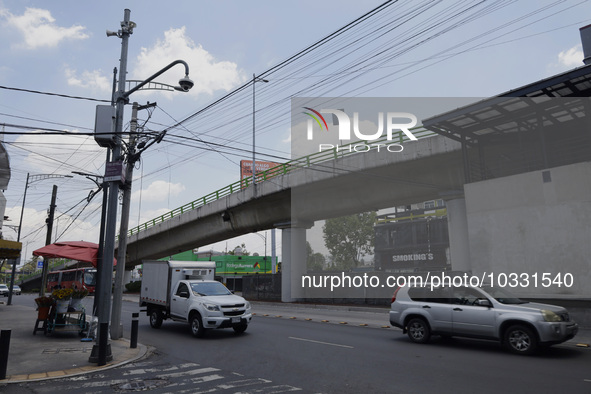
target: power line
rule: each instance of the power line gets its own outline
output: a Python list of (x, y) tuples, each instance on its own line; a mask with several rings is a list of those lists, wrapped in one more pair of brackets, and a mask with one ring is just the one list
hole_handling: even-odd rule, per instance
[(86, 97), (74, 96), (63, 94), (48, 92), (19, 88), (3, 86), (0, 85), (0, 89), (4, 89), (8, 90), (24, 92), (45, 95), (54, 96), (73, 99), (85, 100), (97, 102), (102, 102), (111, 103), (111, 100), (104, 100)]

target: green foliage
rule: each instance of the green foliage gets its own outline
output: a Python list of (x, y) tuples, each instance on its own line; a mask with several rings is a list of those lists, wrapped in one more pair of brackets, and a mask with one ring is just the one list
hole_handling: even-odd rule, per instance
[(308, 271), (322, 271), (324, 268), (326, 260), (325, 256), (320, 253), (314, 253), (314, 252), (309, 242), (307, 240), (307, 267)]
[(135, 281), (133, 282), (132, 282), (125, 284), (126, 291), (131, 293), (135, 293), (140, 292), (141, 288), (141, 281)]
[(333, 258), (333, 263), (337, 269), (349, 270), (360, 265), (361, 260), (364, 255), (373, 253), (374, 226), (377, 216), (376, 212), (366, 212), (338, 218), (328, 219), (323, 227), (324, 237), (325, 243)]
[(247, 256), (251, 255), (250, 254), (246, 249), (245, 243), (240, 244), (242, 245), (237, 246), (232, 250), (227, 252), (228, 255), (235, 255), (236, 253), (236, 249), (240, 247), (242, 250), (242, 255)]

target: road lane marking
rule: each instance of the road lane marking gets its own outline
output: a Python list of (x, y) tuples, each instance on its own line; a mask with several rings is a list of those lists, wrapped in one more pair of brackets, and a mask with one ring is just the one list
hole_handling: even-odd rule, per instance
[(288, 337), (288, 339), (310, 342), (320, 344), (328, 345), (346, 348), (350, 348), (353, 349), (354, 347), (346, 345), (332, 343), (319, 341), (308, 339), (293, 337)]

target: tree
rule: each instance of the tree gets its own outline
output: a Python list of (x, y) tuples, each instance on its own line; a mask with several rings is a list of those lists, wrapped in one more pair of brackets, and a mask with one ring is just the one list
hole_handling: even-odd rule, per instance
[(237, 246), (232, 250), (227, 252), (228, 255), (236, 255), (236, 250), (237, 248), (241, 248), (242, 250), (242, 255), (247, 256), (251, 255), (250, 254), (246, 249), (245, 243), (240, 244), (242, 245)]
[(374, 226), (376, 219), (376, 212), (366, 212), (337, 218), (329, 219), (324, 223), (323, 230), (325, 243), (333, 258), (333, 262), (336, 267), (345, 270), (349, 270), (359, 266), (362, 256), (373, 252)]
[(322, 271), (324, 267), (326, 260), (324, 256), (320, 253), (314, 253), (314, 252), (309, 242), (307, 240), (307, 271)]

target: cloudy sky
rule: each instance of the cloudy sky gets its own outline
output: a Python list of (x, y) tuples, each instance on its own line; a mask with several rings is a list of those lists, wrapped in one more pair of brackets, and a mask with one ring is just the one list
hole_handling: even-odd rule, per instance
[[(245, 84), (256, 74), (270, 81), (256, 84), (257, 126), (256, 158), (280, 162), (290, 159), (289, 99), (296, 96), (441, 97), (488, 97), (582, 65), (582, 54), (578, 28), (591, 23), (589, 1), (451, 1), (399, 1), (325, 42), (318, 41), (380, 5), (382, 1), (326, 0), (270, 1), (110, 1), (102, 2), (19, 0), (0, 0), (0, 119), (11, 166), (11, 180), (5, 193), (7, 203), (4, 238), (16, 239), (16, 232), (6, 225), (18, 225), (27, 173), (72, 175), (74, 171), (103, 175), (106, 150), (97, 146), (92, 137), (96, 105), (111, 98), (113, 69), (119, 66), (121, 47), (119, 37), (106, 37), (105, 30), (119, 30), (125, 6), (131, 10), (131, 20), (137, 24), (129, 41), (128, 80), (143, 80), (178, 58), (187, 61), (195, 86), (189, 93), (152, 91), (136, 92), (130, 99), (141, 104), (157, 102), (155, 110), (139, 112), (144, 131), (158, 133), (181, 120), (187, 120), (169, 131), (163, 141), (147, 150), (135, 168), (130, 228), (239, 180), (239, 160), (252, 158), (252, 86), (210, 107), (212, 103)], [(72, 178), (38, 180), (29, 184), (21, 239), (27, 255), (44, 244), (46, 211), (50, 201), (52, 184), (59, 185), (53, 239), (98, 241), (101, 198), (85, 199), (96, 187), (92, 181), (77, 175)], [(264, 242), (261, 237), (249, 236), (227, 242), (229, 249), (245, 241), (248, 249), (263, 254)], [(175, 66), (156, 81), (173, 85), (184, 75), (182, 66)], [(317, 46), (289, 62), (282, 62), (317, 42)], [(67, 131), (68, 135), (39, 135), (47, 130)], [(212, 246), (218, 250), (226, 249), (226, 242)], [(127, 106), (125, 114), (126, 128), (131, 110)]]

